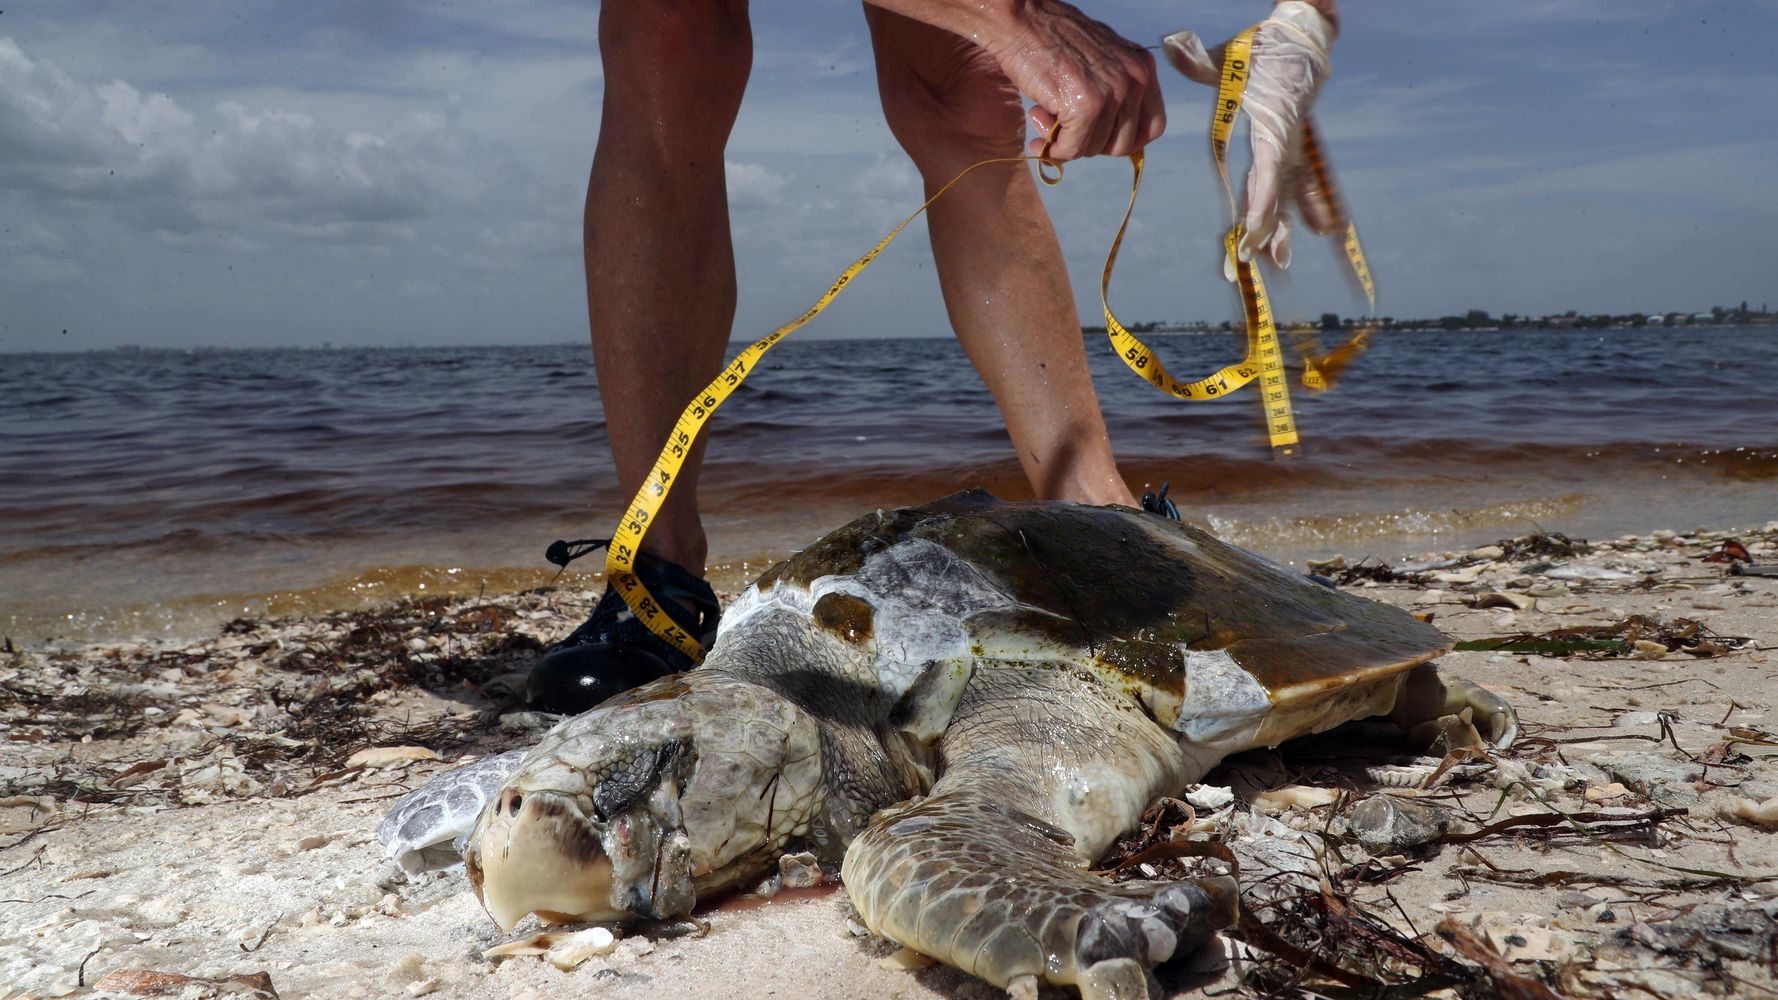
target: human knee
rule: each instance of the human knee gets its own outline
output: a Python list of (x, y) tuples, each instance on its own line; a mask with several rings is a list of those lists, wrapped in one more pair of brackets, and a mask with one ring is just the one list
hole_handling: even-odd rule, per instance
[(718, 105), (738, 104), (752, 65), (752, 41), (746, 0), (604, 0), (599, 24), (601, 53), (606, 87), (632, 90), (642, 97), (652, 96)]
[(992, 157), (1017, 155), (1022, 151), (1025, 131), (1022, 105), (1017, 91), (996, 65), (979, 48), (958, 46), (955, 50), (926, 56), (915, 64), (891, 62), (879, 67), (879, 90), (886, 120), (894, 136), (919, 166), (951, 167), (957, 161), (973, 162)]

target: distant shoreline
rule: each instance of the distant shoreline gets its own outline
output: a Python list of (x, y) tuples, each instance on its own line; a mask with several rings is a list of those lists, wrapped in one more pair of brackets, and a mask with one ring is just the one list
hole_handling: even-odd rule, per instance
[[(1727, 333), (1778, 330), (1778, 313), (1759, 312), (1739, 321), (1731, 314), (1720, 320), (1709, 318), (1711, 314), (1648, 314), (1636, 323), (1634, 314), (1558, 316), (1527, 318), (1512, 316), (1450, 317), (1404, 320), (1384, 316), (1377, 321), (1377, 332), (1436, 333), (1497, 333), (1501, 332), (1628, 331), (1654, 329), (1708, 329)], [(209, 354), (247, 352), (293, 352), (506, 349), (585, 347), (584, 339), (504, 343), (474, 342), (369, 344), (324, 342), (316, 344), (241, 345), (211, 344), (158, 346), (130, 343), (57, 349), (0, 349), (0, 357), (64, 356), (83, 354)], [(1128, 330), (1142, 336), (1199, 336), (1237, 332), (1233, 321), (1150, 321), (1125, 324)], [(796, 342), (876, 342), (946, 340), (953, 336), (947, 329), (932, 333), (887, 337), (842, 337), (811, 331)], [(1338, 326), (1327, 326), (1325, 314), (1322, 323), (1299, 322), (1280, 325), (1281, 332), (1334, 334), (1355, 331), (1362, 326), (1363, 317), (1337, 317)], [(1082, 336), (1104, 336), (1107, 330), (1101, 325), (1081, 325)], [(753, 342), (751, 335), (732, 338), (727, 346), (733, 351)], [(1664, 317), (1659, 323), (1651, 321), (1657, 315)]]

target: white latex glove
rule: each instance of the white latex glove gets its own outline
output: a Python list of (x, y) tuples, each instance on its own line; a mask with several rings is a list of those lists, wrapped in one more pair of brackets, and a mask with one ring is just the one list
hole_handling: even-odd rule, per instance
[[(1311, 230), (1324, 233), (1333, 223), (1332, 213), (1311, 172), (1302, 165), (1300, 128), (1329, 72), (1329, 50), (1335, 36), (1334, 26), (1314, 6), (1300, 0), (1281, 2), (1253, 36), (1250, 73), (1243, 105), (1249, 116), (1252, 162), (1247, 180), (1243, 236), (1237, 253), (1244, 263), (1264, 251), (1280, 269), (1290, 262), (1290, 231), (1284, 207), (1288, 200), (1297, 201)], [(1215, 88), (1220, 84), (1221, 47), (1212, 55), (1193, 32), (1181, 31), (1163, 38), (1163, 47), (1174, 66), (1191, 79)], [(1225, 277), (1235, 281), (1234, 264), (1224, 260)]]

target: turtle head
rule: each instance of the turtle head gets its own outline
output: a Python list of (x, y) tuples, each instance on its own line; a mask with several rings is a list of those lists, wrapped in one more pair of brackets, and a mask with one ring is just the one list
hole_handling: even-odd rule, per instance
[(806, 834), (820, 794), (821, 758), (815, 721), (792, 703), (764, 687), (701, 671), (662, 679), (604, 704), (553, 729), (484, 808), (464, 850), (472, 884), (495, 923), (507, 930), (532, 913), (549, 922), (664, 919), (688, 913), (699, 898), (763, 876), (789, 839)]

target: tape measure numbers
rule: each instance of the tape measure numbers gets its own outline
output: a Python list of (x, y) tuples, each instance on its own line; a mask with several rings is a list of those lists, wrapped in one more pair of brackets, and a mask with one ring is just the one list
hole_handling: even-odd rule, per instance
[[(1244, 233), (1228, 165), (1228, 148), (1242, 107), (1251, 64), (1254, 27), (1240, 33), (1225, 46), (1217, 99), (1211, 118), (1209, 145), (1234, 223), (1224, 239), (1226, 256), (1234, 272), (1247, 330), (1246, 358), (1196, 383), (1179, 383), (1168, 374), (1152, 350), (1118, 321), (1108, 303), (1110, 275), (1130, 218), (1143, 167), (1142, 154), (1132, 157), (1134, 175), (1132, 196), (1102, 274), (1101, 297), (1107, 332), (1115, 351), (1133, 371), (1161, 390), (1184, 400), (1216, 399), (1258, 377), (1267, 436), (1276, 458), (1292, 458), (1301, 453), (1276, 327), (1265, 285), (1253, 263), (1239, 260), (1239, 244)], [(1302, 137), (1304, 155), (1340, 231), (1348, 269), (1365, 296), (1370, 314), (1375, 312), (1375, 289), (1355, 226), (1347, 216), (1311, 120), (1304, 119)], [(1316, 344), (1301, 343), (1304, 388), (1324, 392), (1368, 345), (1375, 325), (1368, 322), (1345, 343), (1327, 353), (1315, 353)]]

